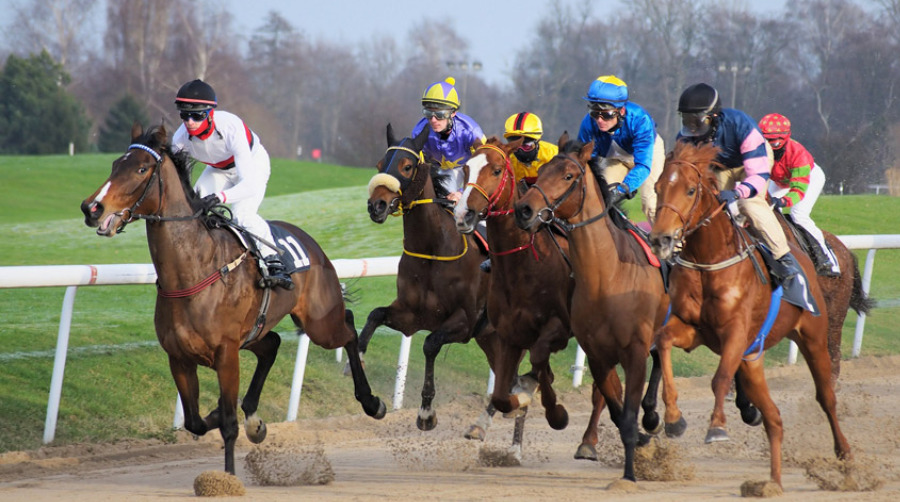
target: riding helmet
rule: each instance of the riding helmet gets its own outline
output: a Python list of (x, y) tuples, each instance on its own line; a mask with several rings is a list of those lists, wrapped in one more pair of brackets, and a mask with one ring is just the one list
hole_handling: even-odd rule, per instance
[(612, 105), (616, 108), (624, 106), (628, 99), (628, 92), (626, 83), (614, 75), (605, 75), (597, 78), (590, 86), (586, 96), (582, 98), (593, 103), (607, 103)]
[(764, 137), (769, 141), (773, 149), (777, 150), (783, 148), (791, 136), (791, 121), (786, 117), (776, 113), (766, 114), (760, 121), (759, 125)]
[(211, 86), (199, 79), (185, 83), (179, 90), (176, 97), (175, 103), (178, 109), (184, 111), (202, 111), (209, 110), (217, 106), (217, 102), (215, 92)]
[(540, 140), (542, 136), (542, 123), (539, 117), (532, 113), (523, 112), (510, 116), (505, 123), (505, 130), (504, 137), (508, 138), (512, 136), (522, 136), (536, 140)]
[(427, 87), (422, 97), (422, 105), (428, 107), (458, 109), (460, 105), (459, 98), (455, 85), (455, 79), (452, 77), (448, 77), (444, 81), (436, 82)]
[(680, 96), (678, 107), (678, 111), (684, 113), (704, 113), (712, 115), (717, 114), (721, 107), (718, 94), (715, 88), (705, 83), (698, 83), (687, 88)]

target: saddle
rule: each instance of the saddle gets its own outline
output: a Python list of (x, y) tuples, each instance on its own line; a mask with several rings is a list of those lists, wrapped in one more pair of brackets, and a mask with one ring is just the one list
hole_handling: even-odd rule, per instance
[(803, 227), (795, 222), (790, 214), (786, 214), (776, 211), (785, 221), (802, 250), (810, 257), (814, 264), (818, 275), (834, 276), (840, 274), (832, 271), (832, 266), (828, 259), (828, 255), (836, 256), (830, 245), (826, 242), (827, 249), (823, 249), (817, 240)]

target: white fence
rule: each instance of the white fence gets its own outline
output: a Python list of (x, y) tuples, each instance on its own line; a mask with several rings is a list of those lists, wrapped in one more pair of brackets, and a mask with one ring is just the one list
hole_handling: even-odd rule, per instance
[[(76, 265), (0, 267), (0, 288), (66, 287), (61, 316), (43, 440), (45, 444), (53, 441), (57, 419), (75, 295), (78, 286), (99, 285), (152, 284), (156, 282), (156, 272), (151, 264), (122, 264), (118, 265)], [(332, 260), (341, 279), (377, 276), (396, 275), (399, 257), (380, 257), (356, 260), (344, 259)], [(862, 275), (864, 289), (868, 294), (876, 249), (900, 248), (900, 234), (886, 235), (854, 235), (838, 236), (849, 249), (868, 249)], [(288, 421), (296, 420), (309, 342), (308, 336), (302, 335), (299, 343), (287, 416)], [(402, 406), (410, 344), (409, 337), (402, 337), (394, 395), (394, 410)], [(866, 316), (862, 313), (857, 320), (852, 357), (857, 357), (860, 353)], [(581, 386), (584, 368), (584, 353), (579, 346), (573, 371), (573, 386)], [(175, 408), (174, 426), (180, 426), (182, 419), (180, 401)], [(792, 341), (788, 361), (795, 364), (797, 356), (797, 348)], [(487, 384), (490, 392), (492, 377)]]

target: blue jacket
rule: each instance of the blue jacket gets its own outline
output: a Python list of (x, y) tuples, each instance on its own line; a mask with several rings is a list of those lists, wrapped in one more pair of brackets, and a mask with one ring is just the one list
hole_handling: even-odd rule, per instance
[[(612, 143), (616, 143), (618, 147), (634, 157), (634, 166), (623, 180), (632, 192), (642, 185), (649, 175), (656, 135), (655, 125), (649, 114), (640, 106), (631, 102), (626, 102), (625, 107), (626, 111), (624, 117), (619, 117), (619, 124), (612, 134), (600, 130), (596, 121), (587, 113), (581, 123), (578, 136), (579, 141), (586, 142), (593, 141), (595, 146), (591, 157), (606, 157), (611, 155)], [(616, 157), (614, 150), (611, 158)]]

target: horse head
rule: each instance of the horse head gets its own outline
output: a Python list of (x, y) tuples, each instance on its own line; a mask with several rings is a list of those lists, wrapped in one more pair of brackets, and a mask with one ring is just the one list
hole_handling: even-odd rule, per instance
[(427, 140), (430, 130), (427, 126), (414, 138), (404, 138), (398, 141), (395, 138), (392, 126), (387, 124), (387, 139), (388, 147), (383, 158), (379, 160), (376, 166), (379, 172), (370, 181), (368, 187), (369, 196), (368, 203), (368, 211), (371, 219), (377, 223), (383, 223), (389, 215), (402, 209), (404, 195), (407, 195), (406, 204), (421, 191), (425, 184), (422, 180), (429, 173), (427, 169), (418, 169), (425, 164), (422, 150)]
[(171, 160), (165, 127), (161, 124), (145, 132), (140, 124), (135, 123), (132, 128), (132, 143), (124, 154), (113, 162), (110, 176), (94, 193), (82, 202), (81, 209), (85, 216), (85, 224), (90, 227), (97, 227), (97, 235), (112, 237), (123, 230), (126, 225), (141, 215), (151, 215), (160, 211), (162, 204), (160, 195), (163, 191), (163, 174), (160, 172), (163, 164)]
[[(517, 225), (525, 231), (536, 232), (542, 224), (547, 224), (554, 220), (565, 220), (579, 213), (583, 206), (586, 188), (585, 178), (587, 165), (593, 151), (593, 141), (585, 144), (575, 140), (570, 140), (566, 131), (558, 142), (560, 153), (541, 167), (535, 182), (514, 206)], [(571, 197), (575, 193), (580, 193), (580, 197)]]
[(455, 207), (454, 212), (457, 228), (462, 233), (472, 233), (479, 219), (486, 219), (497, 208), (506, 208), (511, 205), (516, 190), (514, 174), (508, 157), (523, 143), (521, 138), (505, 145), (496, 137), (490, 137), (486, 144), (477, 147), (473, 156), (466, 162), (467, 184), (460, 200)]
[(674, 150), (667, 155), (662, 173), (655, 186), (657, 197), (656, 218), (651, 231), (650, 240), (653, 252), (662, 259), (669, 259), (687, 236), (708, 220), (719, 205), (717, 198), (718, 190), (713, 168), (719, 149), (710, 143), (695, 144), (688, 142), (678, 142)]

